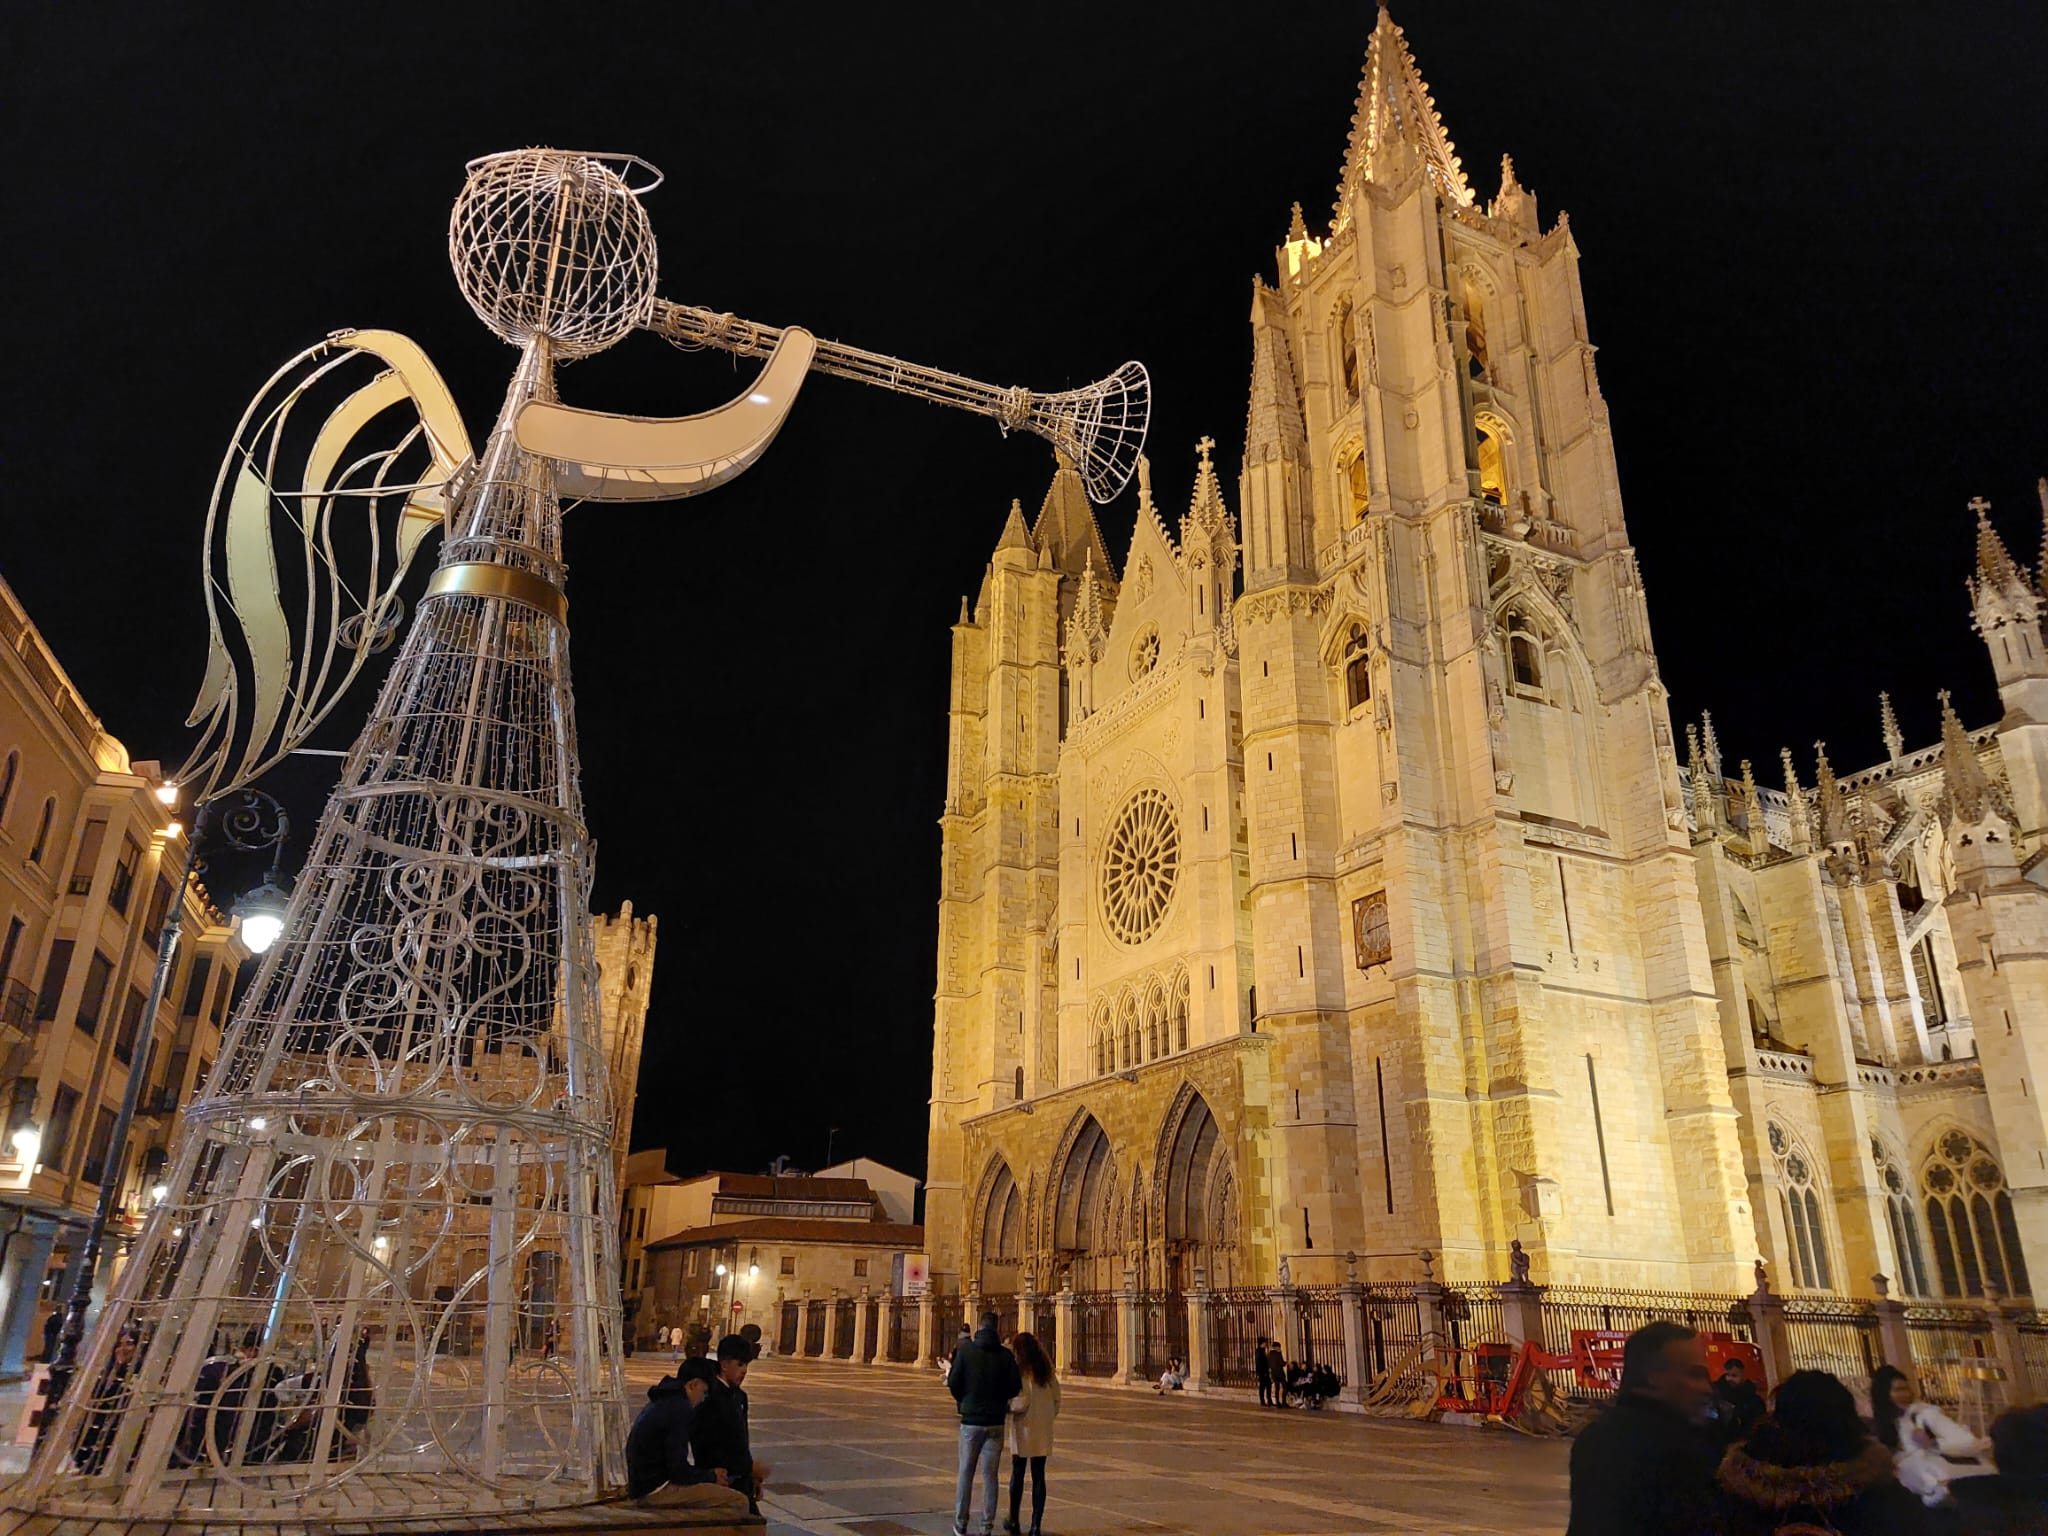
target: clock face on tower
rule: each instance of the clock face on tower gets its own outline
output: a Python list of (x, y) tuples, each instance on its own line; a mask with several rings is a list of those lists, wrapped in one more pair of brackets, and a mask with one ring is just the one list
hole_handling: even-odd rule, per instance
[(1386, 893), (1382, 889), (1357, 898), (1352, 903), (1356, 965), (1362, 970), (1391, 961), (1391, 946)]

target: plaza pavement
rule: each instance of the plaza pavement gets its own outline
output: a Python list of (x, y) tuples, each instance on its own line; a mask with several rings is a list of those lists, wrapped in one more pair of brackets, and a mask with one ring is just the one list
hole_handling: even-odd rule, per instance
[[(1535, 1536), (1563, 1531), (1568, 1511), (1567, 1442), (1530, 1439), (1510, 1431), (1261, 1408), (1255, 1402), (1066, 1384), (1049, 1475), (1045, 1532), (1059, 1536), (1271, 1536), (1411, 1532), (1464, 1536)], [(950, 1529), (957, 1447), (957, 1417), (937, 1371), (765, 1358), (754, 1366), (747, 1382), (756, 1454), (775, 1465), (764, 1507), (773, 1536), (939, 1536)], [(647, 1386), (670, 1366), (667, 1358), (639, 1356), (628, 1362), (629, 1394), (636, 1412)]]

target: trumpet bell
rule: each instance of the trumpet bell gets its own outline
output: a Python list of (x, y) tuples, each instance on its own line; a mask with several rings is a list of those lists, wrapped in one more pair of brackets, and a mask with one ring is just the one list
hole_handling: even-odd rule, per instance
[(1006, 411), (1003, 426), (1016, 426), (1050, 441), (1081, 476), (1088, 497), (1099, 506), (1115, 498), (1130, 480), (1143, 449), (1149, 422), (1150, 378), (1144, 366), (1133, 359), (1099, 381), (1077, 390), (1042, 396), (1023, 395), (1024, 411), (1015, 419)]

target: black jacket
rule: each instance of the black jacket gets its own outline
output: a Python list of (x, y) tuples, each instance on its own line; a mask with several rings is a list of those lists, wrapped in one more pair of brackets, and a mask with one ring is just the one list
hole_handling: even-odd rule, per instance
[(698, 1408), (690, 1440), (693, 1463), (708, 1475), (720, 1469), (727, 1471), (731, 1485), (751, 1492), (751, 1477), (754, 1459), (751, 1453), (747, 1395), (743, 1389), (729, 1385), (722, 1378), (711, 1380), (705, 1401)]
[(995, 1329), (986, 1326), (955, 1352), (946, 1383), (958, 1406), (961, 1424), (973, 1426), (999, 1426), (1006, 1421), (1009, 1401), (1022, 1391), (1021, 1375), (1013, 1355), (1000, 1343)]
[(1571, 1512), (1567, 1536), (1701, 1536), (1714, 1530), (1714, 1477), (1719, 1458), (1718, 1447), (1674, 1409), (1652, 1397), (1633, 1391), (1625, 1392), (1575, 1440), (1570, 1459)]
[(690, 1454), (697, 1411), (691, 1407), (680, 1377), (666, 1376), (648, 1390), (648, 1404), (638, 1416), (627, 1438), (626, 1451), (629, 1496), (638, 1500), (668, 1483), (688, 1485), (712, 1480), (710, 1472), (691, 1465)]
[(1254, 1348), (1254, 1357), (1256, 1378), (1261, 1382), (1269, 1382), (1273, 1375), (1269, 1355), (1263, 1346)]
[(1719, 1470), (1719, 1483), (1728, 1497), (1722, 1529), (1734, 1536), (1770, 1536), (1784, 1525), (1799, 1522), (1822, 1525), (1845, 1536), (1920, 1536), (1931, 1529), (1921, 1501), (1896, 1481), (1892, 1453), (1872, 1439), (1850, 1460), (1807, 1465), (1781, 1465), (1751, 1452), (1768, 1450), (1768, 1421), (1746, 1445), (1730, 1448)]
[(1955, 1528), (1990, 1536), (2048, 1536), (2048, 1477), (2002, 1473), (1956, 1478), (1948, 1486), (1958, 1524)]

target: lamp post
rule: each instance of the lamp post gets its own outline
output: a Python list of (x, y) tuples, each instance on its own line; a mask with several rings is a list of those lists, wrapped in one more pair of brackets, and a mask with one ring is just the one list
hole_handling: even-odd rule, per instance
[[(146, 1009), (144, 1043), (154, 1031), (182, 934), (184, 893), (203, 868), (202, 843), (216, 829), (225, 844), (244, 852), (272, 849), (271, 867), (264, 883), (237, 907), (246, 945), (256, 954), (267, 950), (281, 931), (286, 894), (280, 885), (279, 859), (290, 821), (278, 801), (261, 791), (246, 788), (234, 793), (224, 804), (203, 801), (196, 810), (186, 848), (185, 866), (166, 917)], [(100, 1252), (120, 1191), (126, 1146), (149, 1056), (146, 1049), (139, 1053), (143, 1064), (131, 1066), (111, 1136), (97, 1201), (49, 1374), (48, 1388), (38, 1436), (53, 1422), (75, 1371)], [(163, 787), (171, 793), (164, 803), (175, 803), (174, 786)]]

